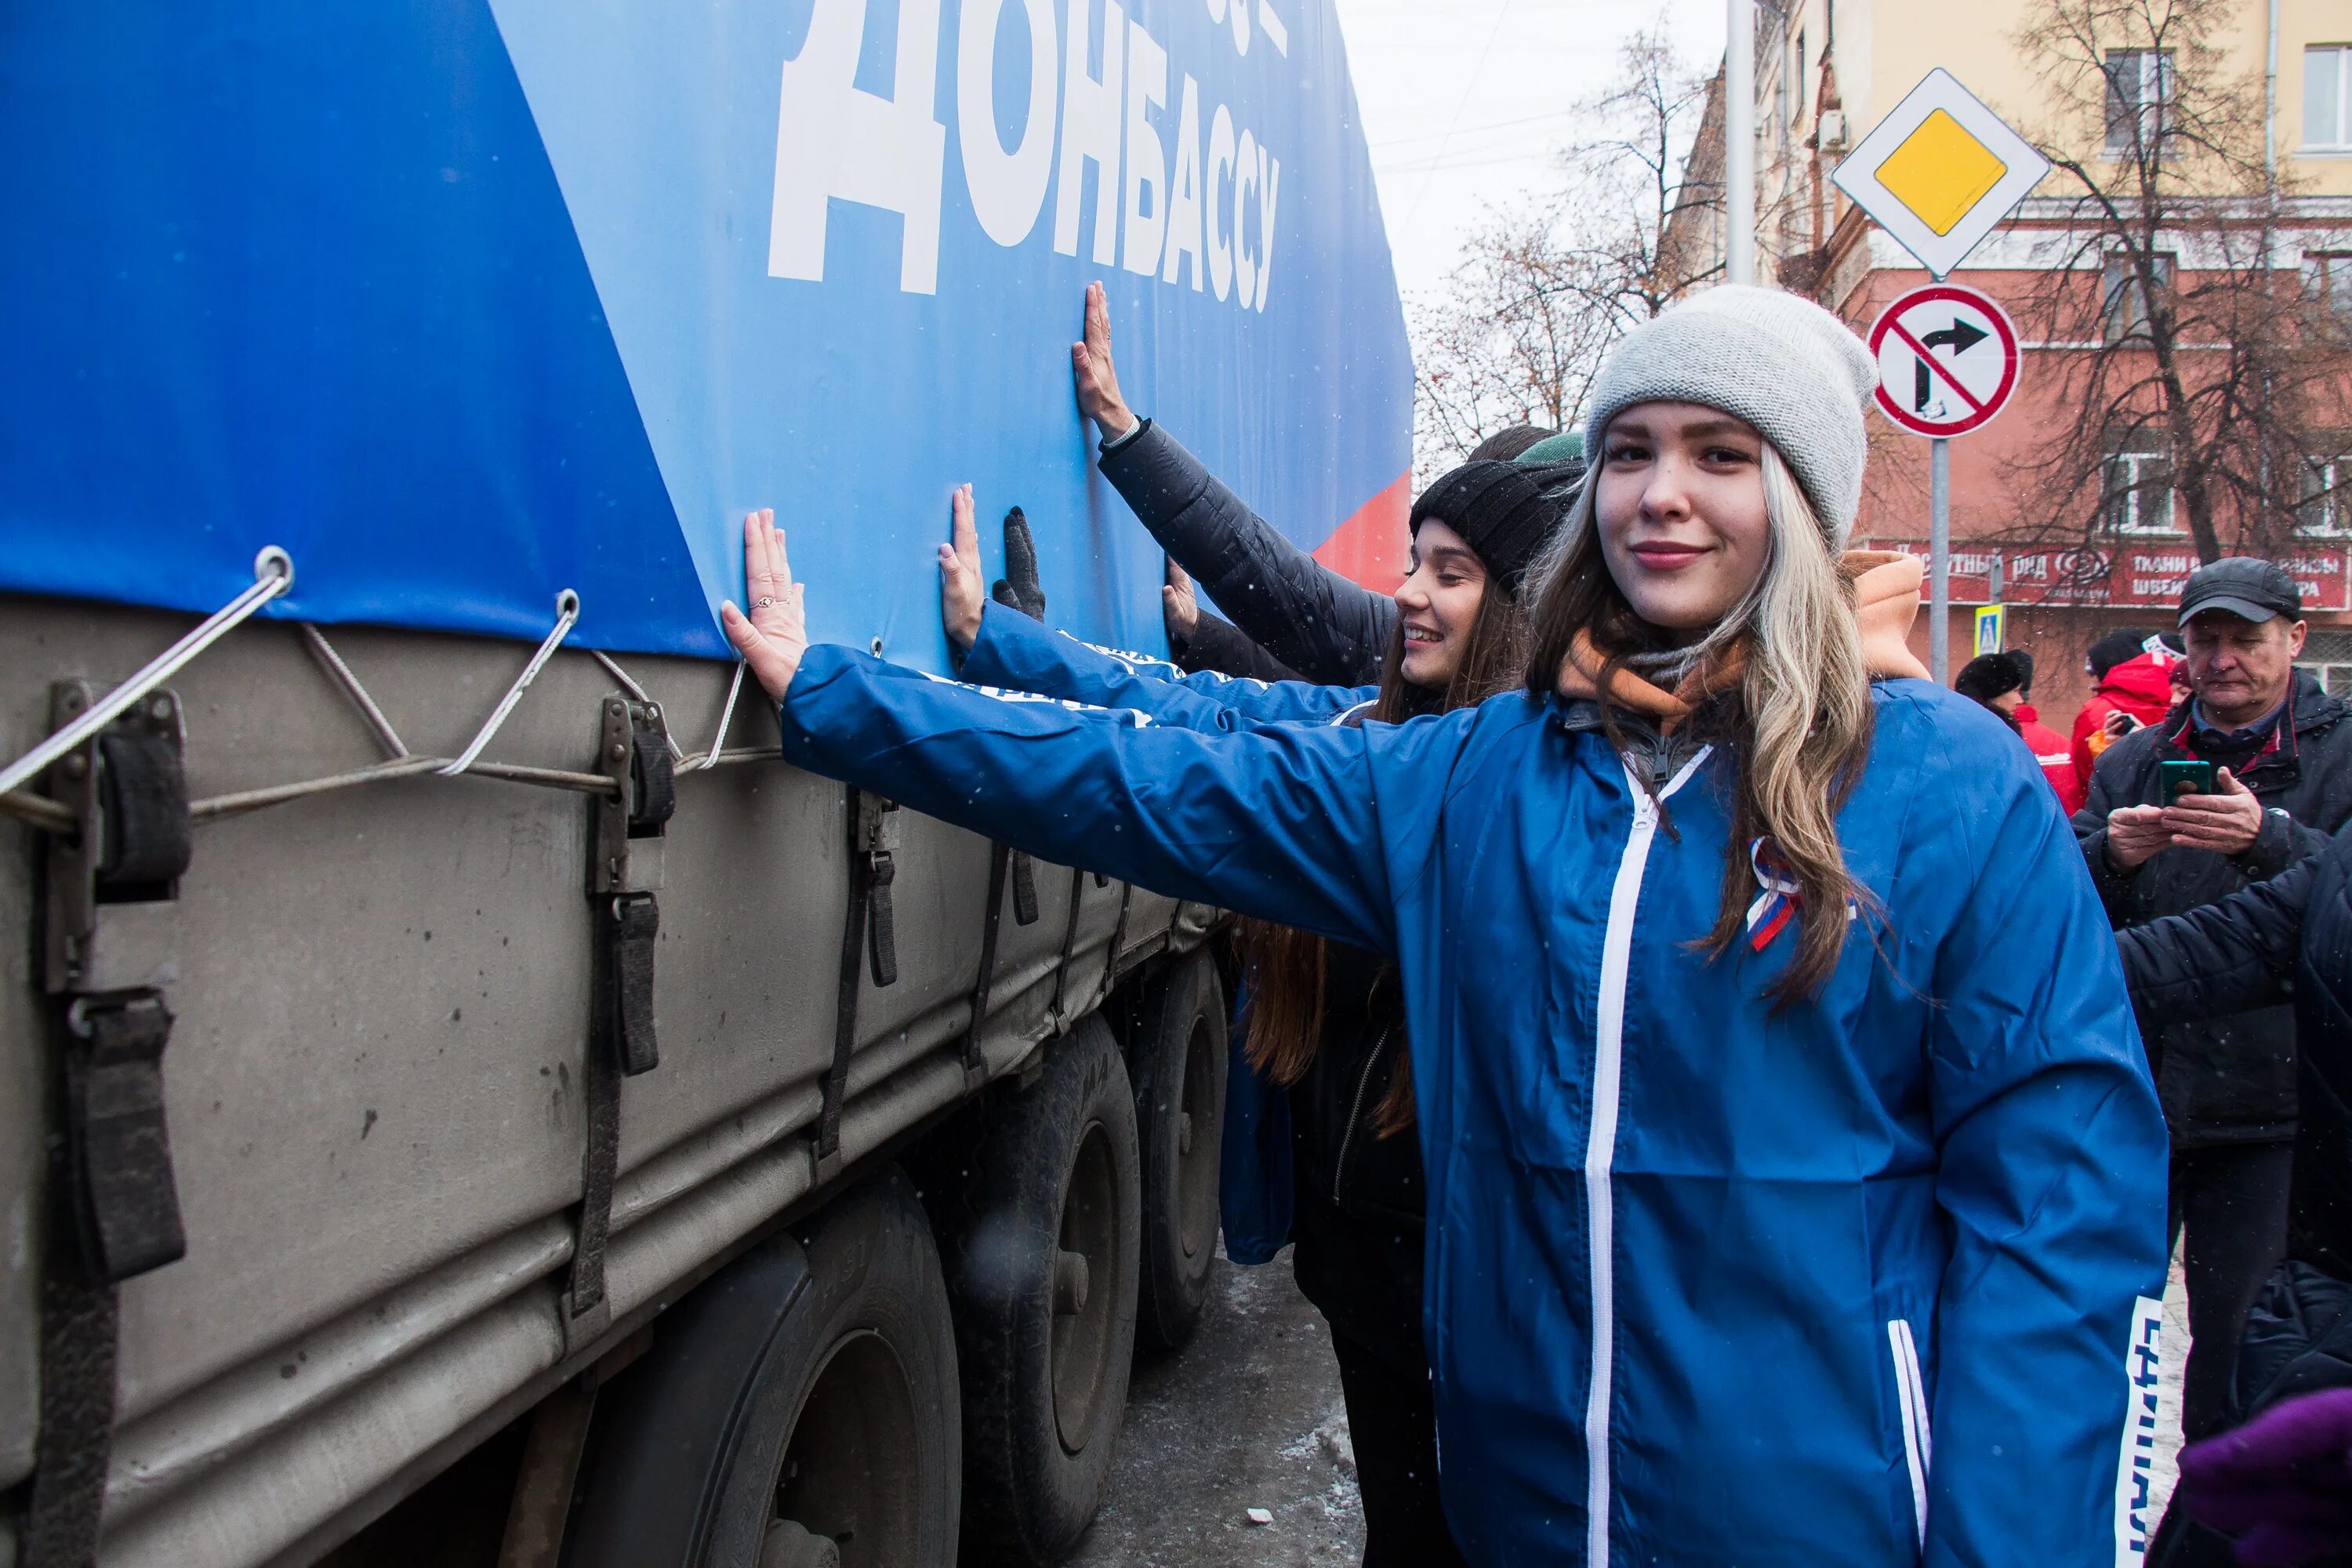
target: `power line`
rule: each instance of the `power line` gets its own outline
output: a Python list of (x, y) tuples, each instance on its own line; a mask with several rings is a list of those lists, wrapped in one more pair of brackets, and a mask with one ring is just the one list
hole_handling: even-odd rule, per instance
[[(1497, 11), (1487, 40), (1469, 78), (1436, 156), (1443, 157), (1484, 69), (1513, 0), (1505, 0)], [(1404, 222), (1409, 228), (1417, 214), (1418, 207), (1428, 188), (1424, 184)]]
[[(1510, 120), (1490, 122), (1462, 128), (1465, 133), (1475, 134), (1480, 132), (1570, 118), (1579, 111), (1572, 110), (1561, 110)], [(1368, 143), (1373, 149), (1433, 140), (1441, 140), (1453, 132), (1447, 132), (1398, 137)]]

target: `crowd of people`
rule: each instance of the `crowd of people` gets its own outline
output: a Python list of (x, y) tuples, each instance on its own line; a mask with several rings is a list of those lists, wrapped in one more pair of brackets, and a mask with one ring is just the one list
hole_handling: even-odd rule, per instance
[[(722, 607), (727, 635), (779, 708), (787, 758), (1025, 850), (1231, 909), (1242, 917), (1244, 1051), (1227, 1100), (1225, 1241), (1244, 1263), (1292, 1244), (1298, 1283), (1330, 1323), (1360, 1472), (1369, 1563), (2091, 1563), (2312, 1561), (2351, 1543), (2352, 1299), (2352, 850), (2330, 837), (2352, 813), (2347, 710), (2294, 668), (2304, 629), (2293, 578), (2253, 560), (2209, 565), (2188, 583), (2176, 641), (2132, 633), (2093, 648), (2097, 694), (2064, 740), (2037, 718), (2030, 656), (1989, 655), (1942, 690), (1909, 648), (1922, 573), (1913, 558), (1851, 551), (1874, 365), (1849, 328), (1795, 295), (1725, 285), (1632, 331), (1606, 358), (1578, 434), (1509, 430), (1429, 484), (1412, 507), (1412, 571), (1393, 596), (1371, 594), (1315, 563), (1119, 394), (1098, 286), (1071, 368), (1104, 474), (1168, 555), (1168, 659), (1097, 648), (1046, 628), (1034, 580), (983, 586), (971, 491), (958, 490), (938, 568), (957, 681), (810, 642), (773, 515), (746, 519), (747, 608)], [(2159, 1531), (2150, 1501), (2142, 1328), (2182, 1237), (2192, 1326), (2180, 1490)]]
[[(2294, 966), (2295, 926), (2280, 927), (2279, 908), (2299, 909), (2317, 858), (2352, 815), (2352, 710), (2294, 665), (2305, 637), (2299, 585), (2280, 565), (2241, 556), (2201, 566), (2183, 585), (2174, 631), (2117, 630), (2091, 646), (2086, 663), (2096, 691), (2076, 720), (2070, 756), (2017, 700), (2032, 688), (2032, 658), (2022, 651), (1979, 656), (1959, 673), (1957, 689), (2011, 718), (2071, 813), (2093, 884), (2117, 932), (2170, 1138), (2167, 1237), (2180, 1249), (2190, 1332), (2180, 1410), (2183, 1436), (2193, 1442), (2238, 1426), (2315, 1378), (2310, 1347), (2352, 1300), (2352, 1248), (2351, 1214), (2314, 1206), (2337, 1150), (2352, 1153), (2352, 1122), (2330, 1129), (2336, 1093), (2298, 1089), (2298, 1039), (2317, 1047), (2301, 1071), (2332, 1082), (2323, 1027), (2296, 1016), (2290, 983), (2252, 984), (2221, 914), (2252, 889), (2245, 941), (2264, 940), (2279, 976)], [(2186, 1565), (2231, 1562), (2221, 1537), (2190, 1521), (2200, 1491), (2193, 1453), (2187, 1507), (2172, 1512), (2158, 1544), (2158, 1561)], [(2323, 1140), (2298, 1170), (2298, 1128)], [(2318, 1352), (2324, 1367), (2352, 1352), (2350, 1342)], [(2352, 1545), (2352, 1494), (2347, 1497), (2339, 1542)], [(2292, 907), (2265, 901), (2284, 891)]]

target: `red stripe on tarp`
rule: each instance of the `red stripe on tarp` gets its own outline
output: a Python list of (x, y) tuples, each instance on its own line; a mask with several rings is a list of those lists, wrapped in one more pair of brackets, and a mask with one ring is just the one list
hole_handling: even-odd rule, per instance
[(1410, 540), (1411, 476), (1410, 469), (1375, 495), (1342, 523), (1311, 553), (1318, 563), (1375, 592), (1391, 595), (1410, 573)]

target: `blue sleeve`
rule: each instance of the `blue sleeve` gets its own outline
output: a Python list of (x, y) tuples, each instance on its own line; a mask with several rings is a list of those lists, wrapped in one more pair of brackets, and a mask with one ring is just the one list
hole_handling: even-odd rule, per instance
[(1141, 655), (1098, 648), (1044, 626), (1015, 610), (991, 602), (983, 607), (981, 630), (963, 660), (962, 678), (975, 684), (1038, 693), (1108, 708), (1131, 709), (1149, 713), (1160, 723), (1191, 730), (1232, 731), (1253, 722), (1327, 722), (1376, 697), (1378, 688), (1342, 688), (1292, 681), (1272, 683), (1208, 672), (1186, 673), (1172, 663)]
[[(961, 684), (887, 664), (849, 648), (824, 644), (810, 647), (779, 711), (785, 760), (1055, 862), (1102, 872), (1171, 896), (1203, 901), (1392, 954), (1395, 924), (1374, 783), (1373, 750), (1457, 745), (1461, 726), (1359, 727), (1276, 725), (1214, 736), (1159, 724), (1140, 711), (1108, 710)], [(1446, 764), (1409, 754), (1393, 760), (1402, 773)]]
[(2117, 1538), (2145, 1542), (2156, 1521), (2147, 1510), (2141, 1416), (2152, 1414), (2155, 1370), (2150, 1313), (2159, 1321), (2166, 1264), (2167, 1133), (2127, 1000), (2115, 942), (2072, 833), (2040, 777), (2024, 764), (1986, 782), (1980, 758), (1964, 773), (1956, 754), (1949, 775), (1980, 780), (1979, 798), (1933, 791), (1962, 878), (1973, 877), (1934, 960), (1929, 1103), (1939, 1152), (1937, 1195), (1953, 1243), (1939, 1297), (1925, 1564), (1937, 1568), (2024, 1561), (2066, 1568), (2109, 1568), (2125, 1558)]

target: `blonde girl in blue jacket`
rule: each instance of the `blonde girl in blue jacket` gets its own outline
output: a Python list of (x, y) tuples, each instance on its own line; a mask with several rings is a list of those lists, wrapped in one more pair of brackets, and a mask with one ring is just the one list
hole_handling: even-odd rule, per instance
[(1003, 698), (806, 640), (799, 597), (768, 514), (746, 520), (751, 617), (724, 606), (726, 631), (780, 707), (786, 758), (1036, 853), (1376, 949), (1402, 974), (1430, 1205), (1426, 1318), (1448, 1517), (1474, 1563), (1640, 1565), (2013, 1564), (2110, 1568), (2145, 1552), (2163, 1244), (2164, 1134), (2105, 921), (2055, 801), (1996, 720), (1927, 682), (1902, 642), (1916, 604), (1916, 563), (1841, 556), (1860, 499), (1870, 357), (1842, 322), (1792, 295), (1726, 286), (1629, 332), (1595, 382), (1587, 444), (1596, 461), (1537, 588), (1528, 689), (1399, 725), (1268, 724), (1214, 733), (1155, 723), (1143, 711)]

